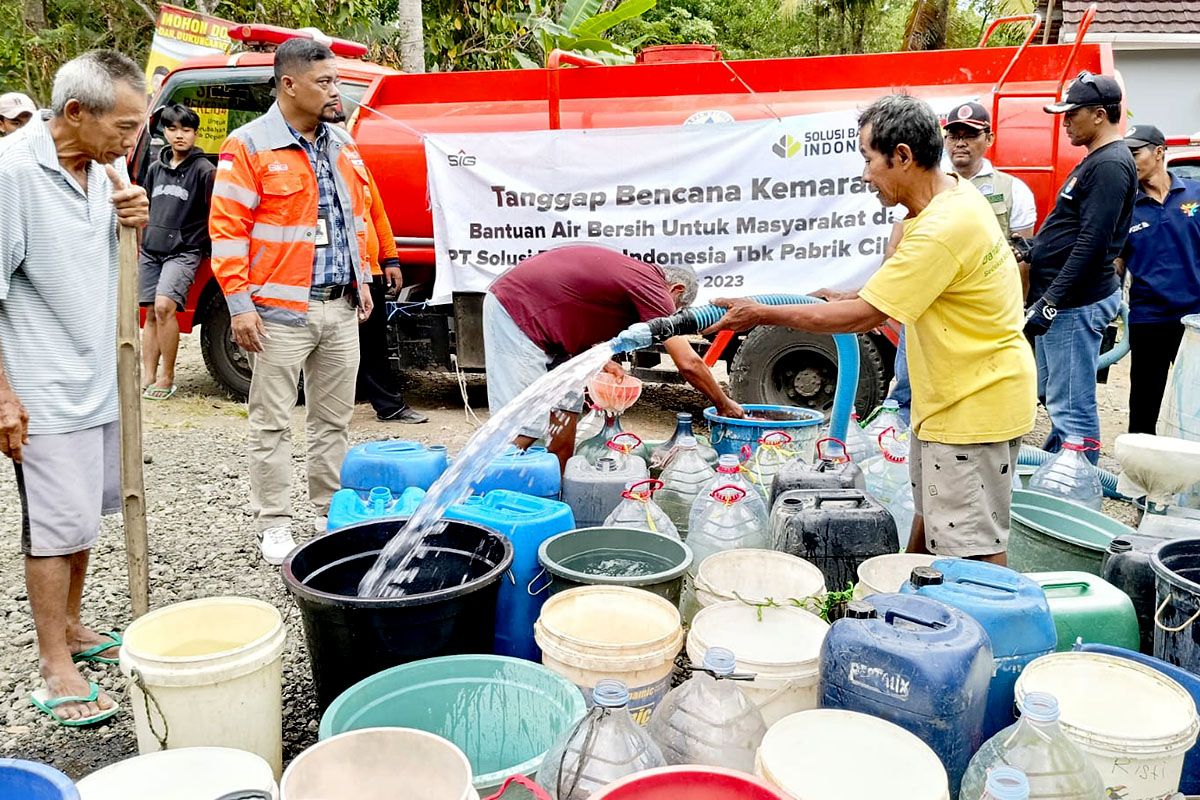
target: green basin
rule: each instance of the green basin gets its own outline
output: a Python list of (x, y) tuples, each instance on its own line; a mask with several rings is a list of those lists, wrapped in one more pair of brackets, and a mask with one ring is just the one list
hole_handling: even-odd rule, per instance
[(1099, 512), (1062, 498), (1028, 490), (1015, 490), (1013, 494), (1011, 527), (1008, 548), (1008, 565), (1019, 572), (1079, 571), (1100, 575), (1103, 556), (1113, 538), (1136, 534), (1134, 530)]

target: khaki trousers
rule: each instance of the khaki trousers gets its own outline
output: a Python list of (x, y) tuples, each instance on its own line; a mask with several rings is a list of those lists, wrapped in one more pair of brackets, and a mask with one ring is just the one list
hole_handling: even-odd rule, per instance
[(296, 404), (298, 380), (303, 372), (306, 409), (308, 493), (318, 515), (327, 513), (332, 494), (338, 489), (340, 467), (348, 448), (348, 429), (354, 406), (356, 377), (359, 363), (358, 323), (355, 309), (345, 297), (328, 301), (310, 301), (305, 326), (296, 327), (264, 322), (269, 338), (263, 341), (263, 352), (252, 355), (252, 378), (248, 401), (250, 501), (257, 531), (290, 524), (292, 518), (291, 485), (292, 460), (291, 415)]

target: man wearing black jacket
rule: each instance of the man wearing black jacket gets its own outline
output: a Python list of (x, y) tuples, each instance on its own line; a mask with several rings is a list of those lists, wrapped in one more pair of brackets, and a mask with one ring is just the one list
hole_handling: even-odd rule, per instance
[[(1100, 433), (1095, 384), (1102, 334), (1119, 309), (1121, 294), (1113, 263), (1120, 256), (1128, 232), (1137, 184), (1137, 169), (1120, 132), (1122, 92), (1114, 78), (1082, 72), (1072, 84), (1063, 102), (1045, 107), (1046, 113), (1063, 114), (1063, 125), (1072, 145), (1087, 147), (1087, 155), (1066, 180), (1032, 247), (1026, 333), (1036, 337), (1039, 394), (1051, 419), (1051, 432), (1043, 448), (1056, 453), (1069, 437), (1099, 438)], [(1090, 450), (1089, 456), (1094, 463), (1099, 453)]]
[(150, 220), (143, 235), (140, 265), (140, 304), (148, 307), (143, 335), (143, 397), (155, 400), (167, 400), (175, 394), (174, 375), (179, 339), (179, 328), (175, 313), (183, 308), (198, 266), (209, 250), (208, 217), (216, 167), (194, 143), (200, 122), (197, 113), (186, 106), (177, 104), (163, 108), (159, 118), (168, 146), (163, 148), (149, 169), (143, 185), (150, 199)]

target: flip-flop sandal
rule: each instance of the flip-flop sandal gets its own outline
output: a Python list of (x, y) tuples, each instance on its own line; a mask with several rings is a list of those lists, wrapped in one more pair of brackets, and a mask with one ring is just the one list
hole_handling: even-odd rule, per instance
[(38, 689), (30, 697), (31, 704), (50, 717), (57, 723), (65, 727), (84, 727), (102, 722), (114, 716), (119, 710), (119, 706), (115, 704), (111, 708), (102, 710), (94, 715), (78, 719), (65, 719), (54, 713), (55, 709), (67, 703), (89, 703), (94, 702), (98, 699), (100, 688), (95, 682), (89, 682), (89, 696), (67, 696), (51, 698), (47, 688)]
[(98, 654), (115, 647), (120, 647), (123, 643), (123, 639), (120, 634), (114, 631), (108, 631), (103, 634), (111, 641), (99, 644), (71, 656), (74, 663), (87, 662), (114, 665), (119, 664), (119, 658), (103, 657)]
[(153, 385), (144, 389), (143, 396), (146, 399), (160, 401), (167, 400), (174, 396), (178, 388), (174, 385), (167, 388), (159, 387)]

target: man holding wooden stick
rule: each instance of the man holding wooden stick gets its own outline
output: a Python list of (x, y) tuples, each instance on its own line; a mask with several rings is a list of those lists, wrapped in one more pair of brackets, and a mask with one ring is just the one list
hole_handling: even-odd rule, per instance
[(44, 688), (35, 691), (30, 702), (60, 724), (73, 727), (101, 722), (118, 711), (114, 702), (78, 672), (77, 662), (115, 663), (121, 639), (116, 633), (99, 634), (82, 625), (80, 607), (90, 551), (98, 538), (101, 515), (121, 510), (116, 351), (118, 256), (118, 225), (139, 229), (149, 219), (145, 190), (129, 186), (123, 162), (145, 113), (145, 88), (140, 69), (130, 59), (114, 51), (91, 51), (62, 66), (54, 81), (50, 120), (33, 120), (21, 137), (0, 154), (0, 450), (14, 462), (23, 513), (21, 526), (27, 589), (36, 629)]

